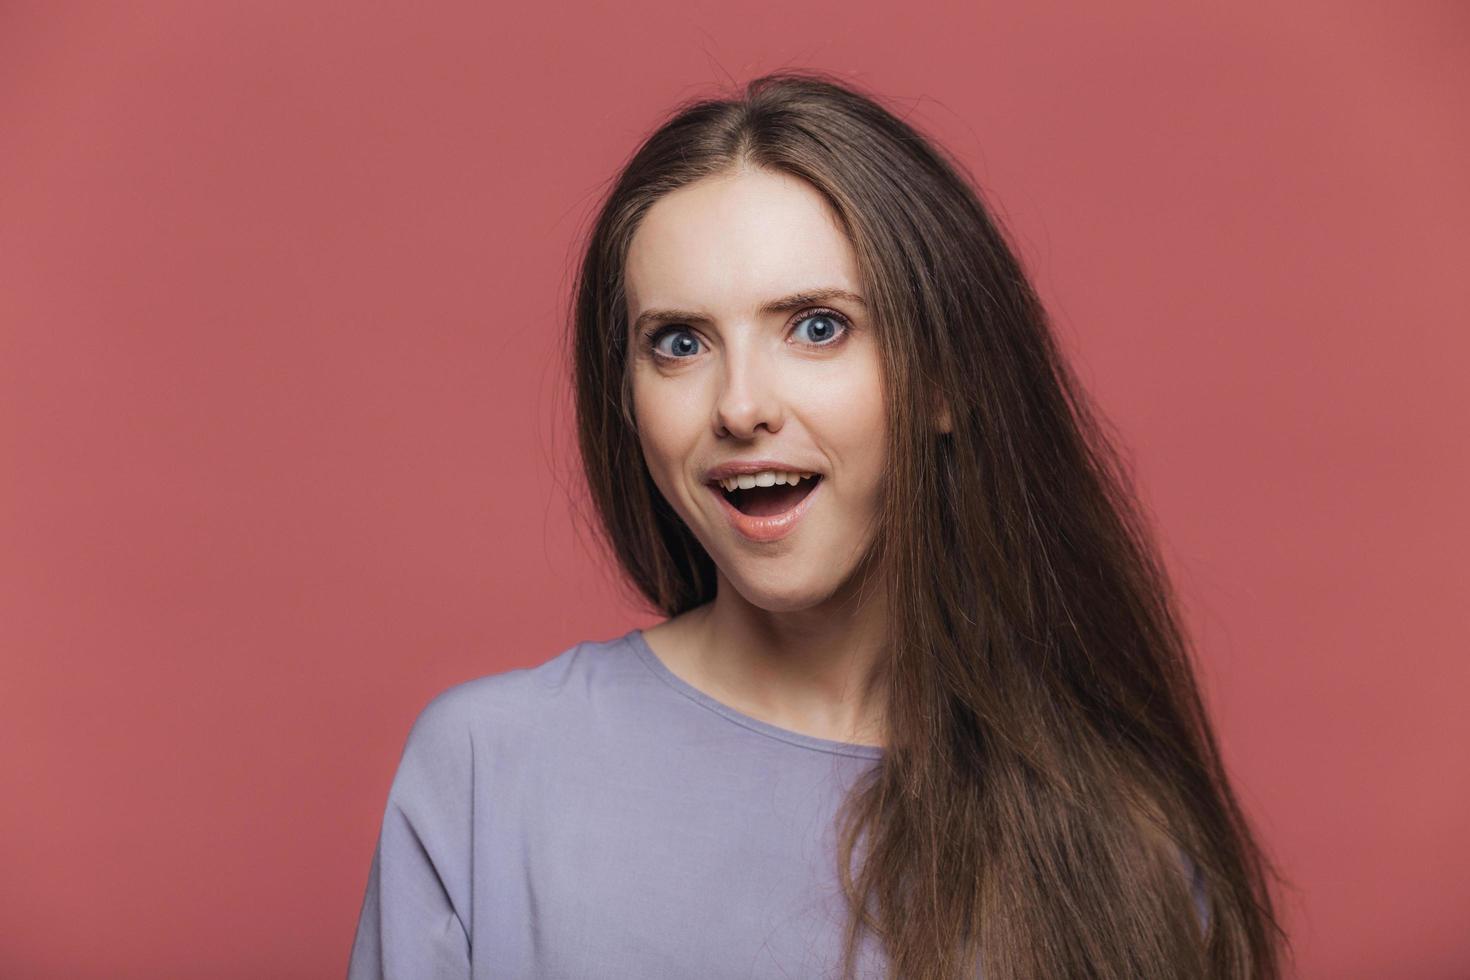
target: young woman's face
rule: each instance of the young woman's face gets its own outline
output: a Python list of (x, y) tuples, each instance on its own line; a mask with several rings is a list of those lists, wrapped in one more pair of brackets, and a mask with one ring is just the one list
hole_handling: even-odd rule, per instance
[[(774, 612), (808, 609), (834, 596), (852, 577), (876, 533), (885, 432), (882, 368), (851, 247), (824, 199), (806, 182), (777, 172), (743, 170), (736, 175), (705, 179), (670, 193), (649, 208), (630, 245), (625, 273), (631, 340), (631, 387), (642, 448), (652, 478), (664, 497), (706, 549), (724, 577), (752, 604)], [(710, 481), (712, 469), (739, 463), (759, 463), (759, 469), (817, 474), (816, 478), (728, 493)], [(814, 296), (835, 290), (849, 295)]]

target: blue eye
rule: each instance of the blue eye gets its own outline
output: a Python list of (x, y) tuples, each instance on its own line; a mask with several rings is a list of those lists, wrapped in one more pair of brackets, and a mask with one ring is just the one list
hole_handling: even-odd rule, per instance
[[(668, 328), (657, 333), (649, 338), (649, 345), (657, 354), (672, 359), (681, 359), (696, 352), (698, 342), (691, 333), (681, 328)], [(668, 337), (681, 338), (674, 346), (674, 350), (683, 353), (667, 352), (662, 346), (663, 340)]]
[(840, 337), (848, 326), (847, 322), (841, 315), (831, 311), (822, 310), (813, 312), (802, 318), (798, 323), (798, 332), (802, 324), (811, 323), (826, 324), (825, 329), (819, 331), (820, 336), (814, 335), (813, 343), (818, 346), (830, 346), (833, 337)]
[[(700, 341), (687, 327), (676, 325), (668, 325), (650, 330), (644, 336), (643, 343), (657, 358), (668, 361), (690, 358), (699, 352)], [(851, 324), (845, 316), (832, 310), (821, 309), (806, 312), (797, 322), (797, 332), (806, 324), (817, 324), (808, 333), (813, 338), (804, 342), (809, 346), (820, 347), (836, 346), (851, 328)], [(674, 338), (673, 343), (666, 348), (664, 341), (669, 338)]]

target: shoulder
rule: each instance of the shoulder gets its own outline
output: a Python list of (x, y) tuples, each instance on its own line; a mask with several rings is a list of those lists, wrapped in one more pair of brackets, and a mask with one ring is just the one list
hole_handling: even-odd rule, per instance
[(536, 666), (511, 669), (460, 682), (434, 695), (417, 713), (406, 735), (389, 799), (411, 819), (435, 820), (444, 812), (470, 805), (476, 773), (489, 766), (502, 767), (524, 759), (536, 748), (538, 729), (544, 731), (544, 720), (568, 681), (584, 671), (583, 662), (592, 644), (578, 643)]
[(560, 714), (572, 720), (584, 717), (586, 706), (620, 681), (631, 670), (643, 670), (628, 653), (623, 636), (611, 639), (582, 641), (533, 666), (511, 669), (460, 682), (434, 695), (419, 712), (409, 731), (407, 749), (430, 749), (437, 754), (462, 752), (474, 743), (500, 742), (543, 729)]

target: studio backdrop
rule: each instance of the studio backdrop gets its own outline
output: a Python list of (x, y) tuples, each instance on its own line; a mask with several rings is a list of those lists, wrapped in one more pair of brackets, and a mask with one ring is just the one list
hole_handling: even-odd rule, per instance
[(343, 974), (387, 790), (412, 720), (437, 691), (656, 620), (618, 587), (581, 515), (564, 340), (573, 260), (608, 179), (670, 106), (785, 66), (838, 72), (955, 151), (1005, 222), (1076, 369), (1124, 446), (1186, 608), (1205, 690), (1241, 800), (1293, 885), (1282, 905), (1303, 978), (1470, 977), (1470, 765), (1466, 501), (1470, 501), (1470, 275), (1470, 20), (1462, 3), (1259, 3), (556, 4), (267, 2), (9, 3), (0, 7), (0, 975), (9, 978), (319, 978)]

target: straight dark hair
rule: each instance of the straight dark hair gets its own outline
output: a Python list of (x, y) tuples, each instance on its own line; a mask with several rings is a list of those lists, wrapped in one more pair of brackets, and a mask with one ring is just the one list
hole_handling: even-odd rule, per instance
[[(890, 632), (881, 674), (887, 726), (884, 756), (855, 783), (839, 810), (839, 874), (849, 906), (842, 976), (850, 979), (862, 930), (873, 929), (886, 949), (892, 978), (1071, 978), (1277, 978), (1288, 939), (1276, 920), (1269, 880), (1282, 878), (1257, 841), (1234, 795), (1196, 683), (1176, 598), (1135, 498), (1131, 475), (1056, 346), (1047, 315), (1005, 237), (961, 164), (871, 97), (823, 72), (783, 71), (752, 80), (737, 97), (684, 102), (636, 149), (597, 212), (579, 268), (569, 328), (579, 449), (595, 526), (630, 584), (660, 613), (672, 617), (715, 598), (713, 560), (656, 489), (642, 456), (631, 401), (624, 258), (641, 218), (661, 196), (692, 182), (746, 168), (765, 168), (803, 179), (826, 198), (854, 249), (884, 368), (888, 415), (884, 505), (873, 555), (886, 583)], [(939, 406), (950, 412), (950, 431), (938, 434), (932, 421)], [(1205, 903), (1206, 927), (1193, 906), (1197, 890)]]

